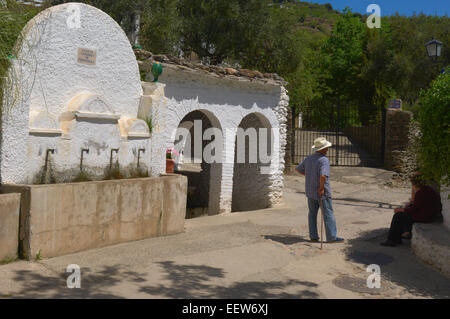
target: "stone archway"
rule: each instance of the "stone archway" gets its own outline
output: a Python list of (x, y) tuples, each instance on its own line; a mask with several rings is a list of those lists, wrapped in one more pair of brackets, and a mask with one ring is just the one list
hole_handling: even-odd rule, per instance
[(251, 113), (244, 117), (239, 125), (236, 136), (234, 160), (232, 202), (232, 211), (244, 211), (262, 209), (272, 206), (271, 195), (272, 176), (270, 170), (274, 154), (274, 149), (272, 131), (272, 126), (265, 116), (259, 113)]
[[(182, 157), (182, 161), (180, 161), (180, 157), (176, 158), (177, 166), (177, 173), (188, 176), (187, 218), (192, 218), (207, 214), (214, 215), (219, 213), (220, 201), (222, 166), (221, 160), (222, 156), (223, 139), (221, 126), (217, 118), (210, 112), (206, 110), (196, 110), (185, 115), (179, 123), (174, 142), (174, 148), (179, 152)], [(216, 162), (207, 155), (212, 145), (221, 145), (217, 148), (213, 148), (212, 152), (216, 159), (221, 159)]]

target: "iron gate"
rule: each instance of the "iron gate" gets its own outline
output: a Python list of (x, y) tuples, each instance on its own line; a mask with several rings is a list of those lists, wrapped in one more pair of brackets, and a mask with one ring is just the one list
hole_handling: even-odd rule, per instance
[(327, 156), (330, 160), (330, 164), (336, 166), (354, 166), (377, 167), (383, 166), (385, 134), (385, 121), (386, 111), (384, 108), (378, 109), (372, 106), (365, 106), (365, 108), (353, 107), (340, 107), (338, 105), (318, 108), (304, 107), (300, 109), (302, 119), (298, 119), (299, 127), (293, 123), (293, 135), (292, 160), (294, 164), (300, 163), (306, 157), (312, 153), (312, 146), (316, 138), (322, 136), (334, 145), (329, 149)]

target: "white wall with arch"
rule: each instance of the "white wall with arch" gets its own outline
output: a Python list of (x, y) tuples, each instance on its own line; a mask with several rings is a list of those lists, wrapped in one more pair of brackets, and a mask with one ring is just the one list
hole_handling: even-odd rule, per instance
[[(220, 166), (220, 169), (212, 169), (211, 180), (218, 184), (214, 189), (218, 198), (210, 208), (210, 214), (232, 212), (233, 179), (235, 158), (236, 132), (243, 119), (252, 114), (257, 114), (263, 120), (264, 126), (275, 131), (277, 143), (273, 143), (271, 164), (268, 168), (267, 181), (267, 207), (281, 202), (283, 182), (284, 155), (286, 140), (286, 121), (288, 102), (287, 91), (282, 86), (251, 81), (217, 78), (183, 70), (165, 69), (159, 80), (164, 84), (164, 95), (167, 100), (165, 131), (153, 137), (158, 145), (163, 149), (174, 148), (175, 132), (183, 118), (190, 113), (199, 110), (216, 122), (213, 126), (220, 127), (223, 134), (222, 157), (222, 163), (213, 165)], [(247, 181), (237, 181), (247, 183), (249, 187), (259, 188), (258, 183), (260, 176), (255, 176), (255, 179), (247, 179)], [(256, 184), (252, 185), (253, 180)]]
[[(25, 184), (47, 182), (39, 178), (51, 168), (55, 182), (68, 182), (81, 170), (81, 166), (96, 178), (101, 179), (112, 162), (119, 163), (120, 168), (135, 168), (138, 162), (154, 176), (165, 172), (165, 150), (174, 147), (176, 131), (185, 117), (194, 112), (201, 112), (213, 127), (218, 128), (221, 133), (220, 163), (212, 163), (209, 168), (209, 214), (232, 212), (233, 184), (245, 184), (249, 191), (260, 188), (258, 184), (261, 176), (247, 176), (245, 180), (233, 179), (235, 164), (236, 132), (246, 117), (256, 114), (263, 126), (272, 129), (275, 134), (272, 147), (271, 160), (266, 176), (265, 201), (270, 206), (280, 202), (282, 193), (288, 98), (287, 91), (279, 82), (235, 76), (223, 77), (216, 74), (180, 67), (165, 67), (158, 83), (141, 82), (138, 63), (127, 37), (119, 25), (107, 14), (89, 5), (68, 3), (51, 7), (43, 11), (28, 23), (23, 32), (24, 41), (20, 43), (17, 57), (12, 61), (3, 102), (0, 155), (0, 183)], [(72, 13), (71, 5), (78, 6), (81, 18), (79, 27), (73, 29), (67, 22)], [(93, 55), (88, 59), (82, 55), (85, 51)]]

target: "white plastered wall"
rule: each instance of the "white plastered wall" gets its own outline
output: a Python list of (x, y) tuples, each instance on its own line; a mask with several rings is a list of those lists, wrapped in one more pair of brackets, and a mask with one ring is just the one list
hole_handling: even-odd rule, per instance
[[(288, 102), (289, 98), (284, 87), (245, 80), (215, 78), (211, 76), (185, 70), (165, 69), (159, 79), (165, 86), (165, 96), (167, 100), (167, 110), (165, 128), (161, 133), (153, 135), (153, 150), (159, 149), (163, 150), (173, 147), (175, 132), (183, 118), (188, 114), (194, 111), (199, 110), (206, 114), (214, 127), (222, 128), (223, 136), (222, 164), (212, 164), (211, 170), (209, 214), (231, 212), (235, 142), (237, 129), (243, 118), (252, 113), (257, 113), (266, 119), (277, 136), (278, 143), (274, 143), (269, 177), (270, 183), (270, 191), (269, 195), (271, 206), (279, 203), (282, 197), (284, 158), (286, 139), (286, 122)], [(161, 173), (165, 163), (161, 162)]]
[[(34, 182), (44, 167), (47, 149), (55, 149), (54, 154), (49, 155), (51, 167), (60, 181), (74, 176), (80, 165), (81, 149), (89, 147), (89, 154), (84, 154), (83, 166), (95, 174), (100, 174), (108, 167), (112, 148), (119, 148), (118, 154), (114, 154), (114, 162), (118, 159), (121, 167), (132, 167), (136, 165), (138, 149), (146, 149), (145, 153), (141, 152), (140, 164), (149, 167), (151, 162), (151, 147), (150, 136), (144, 122), (137, 120), (142, 93), (139, 71), (134, 53), (124, 32), (110, 16), (94, 7), (79, 3), (68, 3), (44, 10), (27, 24), (23, 31), (23, 37), (18, 54), (10, 70), (4, 102), (0, 165), (1, 183), (25, 184)], [(96, 51), (96, 60), (94, 66), (78, 63), (78, 48)], [(79, 13), (79, 26), (73, 17)]]

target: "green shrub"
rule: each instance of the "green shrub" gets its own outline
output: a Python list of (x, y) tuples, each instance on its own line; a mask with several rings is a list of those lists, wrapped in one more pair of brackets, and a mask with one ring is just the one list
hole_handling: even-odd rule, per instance
[(419, 121), (422, 134), (420, 143), (419, 158), (421, 169), (426, 178), (448, 185), (450, 184), (450, 175), (449, 171), (450, 165), (450, 73), (444, 73), (431, 83), (430, 88), (426, 91), (421, 92), (419, 116)]
[(15, 44), (20, 40), (21, 32), (26, 23), (40, 11), (37, 8), (20, 4), (12, 0), (8, 0), (0, 2), (0, 110), (3, 102), (3, 89), (6, 84), (5, 82), (5, 78), (12, 59), (14, 59), (17, 55)]
[(142, 120), (146, 122), (147, 126), (148, 126), (149, 132), (151, 135), (153, 128), (153, 120), (151, 114), (150, 116), (143, 118), (141, 118)]

